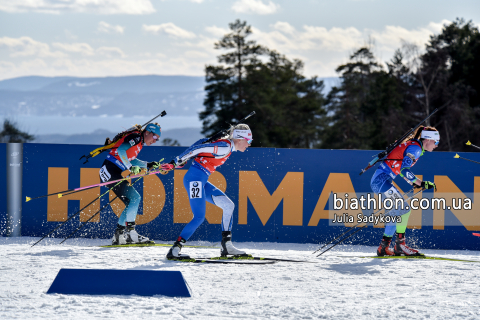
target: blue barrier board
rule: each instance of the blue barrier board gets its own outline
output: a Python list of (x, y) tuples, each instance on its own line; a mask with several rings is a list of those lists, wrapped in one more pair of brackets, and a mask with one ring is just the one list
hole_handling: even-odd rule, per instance
[(47, 292), (49, 294), (57, 293), (62, 294), (108, 295), (133, 295), (148, 296), (161, 295), (173, 297), (191, 297), (190, 291), (184, 278), (180, 271), (129, 270), (95, 269), (61, 269)]

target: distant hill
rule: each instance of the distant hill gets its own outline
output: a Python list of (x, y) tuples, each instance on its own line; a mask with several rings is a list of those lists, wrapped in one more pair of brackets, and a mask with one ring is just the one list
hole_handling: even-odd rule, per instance
[(203, 91), (205, 83), (204, 77), (198, 76), (171, 76), (149, 75), (143, 75), (141, 76), (103, 77), (82, 78), (78, 77), (51, 77), (31, 76), (9, 79), (0, 81), (0, 90), (23, 91), (34, 91), (58, 93), (81, 93), (86, 92), (90, 93), (113, 94), (117, 94), (129, 92), (134, 93), (151, 93), (155, 92), (160, 93), (190, 92)]
[[(88, 116), (139, 115), (149, 116), (158, 114), (159, 109), (166, 109), (170, 116), (182, 116), (195, 114), (204, 109), (203, 103), (205, 96), (205, 78), (198, 76), (170, 76), (146, 75), (144, 76), (105, 77), (88, 78), (70, 77), (43, 77), (35, 76), (14, 78), (0, 81), (0, 115), (7, 116), (15, 115), (36, 116)], [(325, 87), (324, 94), (328, 93), (333, 85), (337, 84), (339, 78), (324, 78)]]
[(168, 114), (181, 116), (187, 113), (196, 114), (203, 108), (205, 77), (181, 76), (165, 76), (147, 75), (145, 76), (135, 76), (95, 78), (61, 77), (22, 77), (0, 81), (0, 111), (3, 116), (16, 115), (41, 116), (47, 115), (70, 116), (109, 116), (121, 114), (126, 115), (157, 115), (159, 109), (167, 109)]
[[(0, 118), (16, 119), (27, 124), (29, 132), (37, 135), (37, 142), (48, 143), (103, 144), (106, 135), (114, 136), (114, 133), (97, 131), (101, 129), (116, 130), (106, 126), (107, 119), (122, 119), (122, 123), (129, 124), (141, 118), (147, 120), (165, 110), (169, 116), (161, 121), (162, 125), (169, 128), (164, 137), (177, 140), (186, 147), (201, 137), (199, 128), (194, 129), (195, 125), (202, 126), (197, 114), (205, 109), (203, 105), (205, 97), (205, 80), (203, 76), (173, 76), (145, 75), (143, 76), (101, 77), (84, 78), (76, 77), (52, 77), (30, 76), (4, 80), (0, 81)], [(339, 78), (323, 78), (325, 86), (323, 94), (327, 94), (332, 87), (339, 84)], [(35, 134), (40, 129), (45, 133), (63, 132), (63, 135), (51, 134)], [(64, 129), (60, 132), (54, 123), (63, 123)], [(83, 119), (88, 119), (89, 129), (85, 127)], [(97, 129), (94, 133), (88, 132)], [(72, 134), (79, 132), (83, 134)]]
[[(67, 144), (82, 144), (103, 145), (107, 137), (112, 139), (117, 134), (103, 129), (98, 129), (91, 133), (85, 134), (63, 135), (58, 134), (36, 135), (35, 138), (34, 143)], [(200, 134), (201, 129), (197, 128), (183, 128), (181, 129), (177, 129), (167, 130), (162, 132), (161, 141), (166, 138), (169, 138), (173, 140), (177, 140), (181, 146), (189, 146), (204, 136)], [(159, 147), (162, 144), (156, 143)]]

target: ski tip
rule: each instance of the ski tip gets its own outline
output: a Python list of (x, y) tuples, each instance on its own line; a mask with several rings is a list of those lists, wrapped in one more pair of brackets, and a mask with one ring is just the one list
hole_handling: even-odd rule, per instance
[(459, 158), (461, 157), (457, 154), (453, 157), (455, 158)]
[(61, 198), (63, 195), (62, 194), (58, 194), (58, 198)]
[(32, 199), (30, 197), (26, 197), (26, 202), (28, 202)]
[(471, 145), (471, 142), (468, 140), (466, 143), (466, 145)]

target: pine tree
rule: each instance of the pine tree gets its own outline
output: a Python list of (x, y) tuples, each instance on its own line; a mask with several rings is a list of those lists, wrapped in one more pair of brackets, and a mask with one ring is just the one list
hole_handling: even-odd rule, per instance
[(229, 25), (231, 32), (223, 37), (219, 42), (215, 43), (215, 49), (232, 50), (219, 56), (218, 61), (225, 64), (214, 66), (206, 66), (206, 79), (207, 85), (205, 88), (207, 95), (203, 105), (207, 108), (200, 115), (200, 119), (203, 120), (203, 134), (210, 135), (223, 129), (226, 123), (234, 122), (243, 118), (248, 112), (243, 108), (245, 105), (245, 99), (244, 86), (246, 69), (249, 65), (258, 63), (258, 56), (265, 54), (269, 50), (246, 38), (252, 34), (251, 27), (246, 24), (248, 23), (237, 20)]
[(29, 142), (34, 140), (34, 136), (22, 131), (21, 130), (17, 128), (16, 124), (5, 118), (3, 126), (3, 130), (0, 133), (0, 142), (3, 143), (20, 143)]
[(204, 102), (205, 110), (200, 113), (200, 118), (203, 122), (203, 134), (210, 135), (224, 128), (226, 124), (237, 121), (252, 111), (256, 111), (255, 117), (249, 119), (249, 124), (252, 128), (254, 138), (253, 145), (265, 147), (311, 148), (318, 143), (318, 133), (321, 128), (321, 117), (326, 112), (323, 108), (324, 100), (322, 93), (323, 83), (315, 78), (307, 79), (302, 75), (303, 63), (298, 60), (291, 61), (279, 53), (266, 48), (246, 39), (251, 33), (251, 28), (246, 23), (237, 21), (229, 26), (232, 32), (226, 35), (215, 45), (215, 49), (225, 49), (234, 50), (220, 56), (218, 60), (226, 65), (206, 66), (207, 96)]

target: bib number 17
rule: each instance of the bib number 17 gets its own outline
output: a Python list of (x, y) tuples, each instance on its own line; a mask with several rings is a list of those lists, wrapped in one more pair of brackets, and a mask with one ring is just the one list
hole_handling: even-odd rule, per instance
[(190, 199), (193, 199), (202, 198), (202, 190), (203, 190), (201, 181), (191, 181), (189, 185), (189, 193)]

